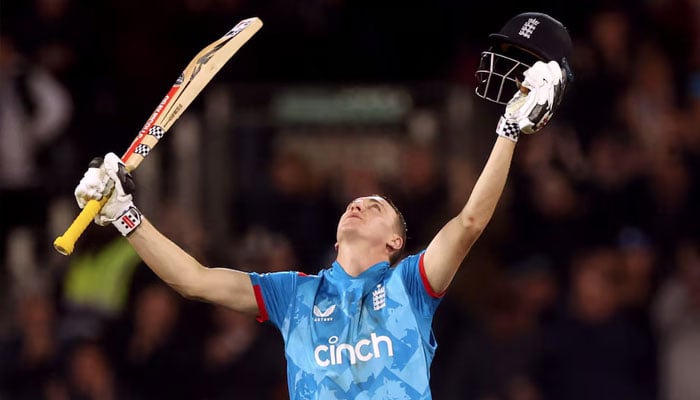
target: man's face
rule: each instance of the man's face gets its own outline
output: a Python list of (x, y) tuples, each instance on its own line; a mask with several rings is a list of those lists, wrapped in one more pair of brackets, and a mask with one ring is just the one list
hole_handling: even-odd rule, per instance
[(338, 242), (347, 238), (358, 237), (362, 237), (382, 243), (386, 243), (396, 236), (398, 236), (396, 229), (397, 220), (398, 216), (392, 207), (386, 200), (379, 196), (369, 196), (356, 199), (350, 202), (346, 208), (345, 212), (341, 215), (337, 231)]

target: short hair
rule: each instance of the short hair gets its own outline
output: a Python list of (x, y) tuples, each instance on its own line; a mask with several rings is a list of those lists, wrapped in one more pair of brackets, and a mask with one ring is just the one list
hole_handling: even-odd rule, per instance
[(392, 254), (389, 259), (390, 265), (394, 265), (401, 257), (406, 244), (407, 236), (407, 225), (405, 219), (403, 215), (393, 201), (388, 197), (384, 195), (375, 195), (380, 197), (386, 201), (392, 208), (395, 212), (397, 216), (395, 227), (398, 233), (403, 241), (402, 247)]

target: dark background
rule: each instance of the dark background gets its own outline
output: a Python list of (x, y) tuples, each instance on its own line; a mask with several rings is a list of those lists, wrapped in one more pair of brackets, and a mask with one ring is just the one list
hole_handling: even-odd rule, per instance
[[(432, 367), (432, 392), (437, 399), (697, 399), (700, 364), (700, 263), (699, 221), (700, 87), (700, 3), (690, 0), (577, 2), (527, 1), (394, 1), (290, 0), (122, 1), (33, 0), (1, 3), (0, 14), (2, 83), (0, 149), (5, 163), (0, 163), (1, 250), (0, 399), (150, 399), (287, 398), (282, 341), (270, 327), (217, 307), (182, 299), (161, 284), (134, 256), (112, 229), (90, 226), (71, 257), (57, 256), (50, 244), (77, 213), (72, 190), (92, 157), (125, 149), (191, 57), (244, 18), (259, 16), (265, 25), (225, 67), (186, 112), (204, 128), (195, 155), (192, 165), (177, 163), (183, 147), (170, 134), (147, 171), (136, 170), (137, 201), (157, 226), (204, 263), (261, 271), (295, 268), (312, 274), (332, 262), (335, 225), (345, 203), (357, 195), (386, 192), (405, 214), (409, 229), (408, 252), (421, 250), (444, 222), (460, 210), (492, 144), (500, 107), (484, 103), (473, 94), (474, 72), (488, 37), (517, 12), (544, 11), (566, 24), (574, 40), (573, 68), (577, 77), (554, 121), (542, 133), (520, 139), (506, 192), (491, 224), (464, 263), (434, 320), (439, 348)], [(410, 107), (393, 120), (293, 121), (280, 117), (274, 107), (286, 95), (298, 95), (311, 88), (331, 98), (344, 90), (385, 89), (411, 97)], [(222, 103), (226, 124), (209, 112)]]

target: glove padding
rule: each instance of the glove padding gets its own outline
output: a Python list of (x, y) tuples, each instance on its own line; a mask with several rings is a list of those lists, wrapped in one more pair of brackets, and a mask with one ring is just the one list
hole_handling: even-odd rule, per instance
[(89, 200), (99, 200), (106, 196), (109, 198), (93, 221), (99, 225), (104, 226), (113, 223), (124, 236), (140, 224), (140, 214), (133, 203), (133, 194), (135, 190), (135, 186), (132, 176), (126, 169), (125, 165), (115, 153), (109, 153), (103, 158), (96, 158), (92, 160), (88, 169), (75, 190), (75, 196), (79, 206), (83, 208)]
[(84, 208), (88, 201), (93, 200), (101, 200), (103, 196), (108, 194), (112, 188), (107, 186), (110, 182), (109, 178), (102, 167), (104, 161), (102, 157), (96, 157), (89, 163), (89, 167), (78, 185), (75, 189), (74, 194), (76, 200), (80, 208)]
[(556, 61), (545, 62), (539, 61), (523, 73), (525, 78), (521, 85), (522, 89), (515, 93), (511, 100), (507, 103), (505, 111), (497, 126), (497, 133), (512, 140), (517, 141), (519, 133), (532, 134), (543, 128), (552, 117), (563, 96), (565, 84), (561, 67)]
[(133, 194), (135, 191), (135, 186), (132, 175), (126, 170), (126, 166), (117, 155), (113, 153), (109, 153), (105, 156), (103, 165), (104, 173), (108, 176), (109, 180), (108, 186), (112, 186), (113, 190), (111, 196), (95, 219), (96, 224), (104, 226), (115, 221), (121, 217), (129, 208), (134, 207), (133, 200)]

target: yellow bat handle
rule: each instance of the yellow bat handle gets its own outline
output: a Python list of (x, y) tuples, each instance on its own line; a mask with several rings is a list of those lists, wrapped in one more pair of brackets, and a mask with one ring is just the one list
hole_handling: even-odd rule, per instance
[(100, 201), (94, 200), (90, 200), (85, 206), (81, 212), (74, 220), (72, 224), (67, 229), (64, 234), (55, 239), (54, 244), (55, 249), (60, 253), (64, 255), (69, 255), (73, 252), (75, 244), (78, 239), (97, 215), (108, 199), (108, 196), (104, 196)]

